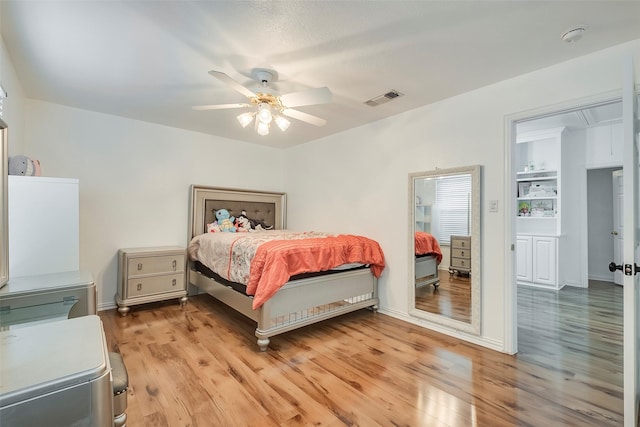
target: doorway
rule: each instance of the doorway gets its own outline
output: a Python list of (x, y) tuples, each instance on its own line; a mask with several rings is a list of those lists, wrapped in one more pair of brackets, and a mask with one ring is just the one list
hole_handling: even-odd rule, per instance
[[(507, 309), (507, 317), (510, 321), (510, 332), (505, 338), (505, 348), (507, 352), (515, 354), (518, 350), (517, 327), (517, 289), (515, 282), (518, 255), (515, 251), (518, 234), (517, 224), (519, 205), (516, 197), (519, 189), (517, 183), (518, 171), (523, 171), (522, 158), (518, 158), (517, 138), (519, 134), (539, 132), (544, 129), (561, 129), (566, 146), (572, 151), (565, 152), (563, 159), (571, 159), (571, 163), (563, 160), (560, 166), (565, 171), (558, 189), (558, 216), (555, 236), (558, 240), (556, 253), (546, 252), (562, 261), (556, 262), (558, 289), (566, 285), (586, 288), (588, 284), (589, 236), (587, 217), (587, 170), (592, 169), (621, 166), (621, 141), (618, 135), (622, 115), (620, 94), (616, 93), (603, 95), (554, 107), (546, 107), (539, 110), (507, 117), (507, 137), (510, 142), (509, 150), (510, 166), (507, 171), (509, 211), (513, 213), (509, 222), (509, 242), (514, 253), (506, 270), (506, 282), (515, 284), (504, 289), (506, 296), (512, 303)], [(569, 228), (573, 239), (565, 239)], [(537, 230), (528, 230), (529, 234), (535, 234)], [(612, 200), (609, 192), (606, 200)], [(547, 226), (546, 234), (551, 234)]]

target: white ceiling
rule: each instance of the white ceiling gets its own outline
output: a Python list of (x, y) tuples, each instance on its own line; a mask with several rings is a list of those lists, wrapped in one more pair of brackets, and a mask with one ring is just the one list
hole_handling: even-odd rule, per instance
[[(640, 37), (640, 1), (221, 1), (120, 1), (0, 0), (2, 35), (27, 97), (65, 105), (275, 147), (290, 147), (394, 115), (464, 92)], [(235, 118), (241, 110), (193, 111), (192, 105), (246, 102), (245, 97), (207, 74), (209, 70), (219, 70), (251, 88), (251, 71), (256, 68), (275, 69), (280, 76), (273, 88), (283, 94), (327, 85), (333, 93), (333, 103), (297, 109), (329, 120), (323, 128), (294, 120), (285, 134), (274, 128), (268, 136), (258, 136), (251, 127), (242, 129)], [(561, 41), (560, 34), (577, 24), (589, 26), (582, 40), (571, 44)], [(373, 108), (363, 102), (394, 89), (406, 95)]]

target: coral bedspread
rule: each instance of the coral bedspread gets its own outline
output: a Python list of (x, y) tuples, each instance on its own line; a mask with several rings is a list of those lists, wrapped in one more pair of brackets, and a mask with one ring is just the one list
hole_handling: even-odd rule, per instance
[(254, 296), (252, 305), (255, 310), (271, 297), (296, 274), (326, 271), (347, 264), (357, 263), (369, 265), (373, 274), (378, 278), (385, 267), (384, 256), (379, 244), (375, 241), (361, 236), (312, 232), (296, 232), (285, 230), (274, 230), (255, 233), (210, 233), (197, 236), (192, 239), (188, 249), (190, 258), (199, 261), (224, 278), (247, 286), (246, 294)]
[(421, 255), (432, 254), (437, 256), (437, 263), (439, 264), (441, 261), (443, 256), (439, 244), (437, 240), (434, 236), (429, 233), (423, 232), (415, 232), (415, 255)]

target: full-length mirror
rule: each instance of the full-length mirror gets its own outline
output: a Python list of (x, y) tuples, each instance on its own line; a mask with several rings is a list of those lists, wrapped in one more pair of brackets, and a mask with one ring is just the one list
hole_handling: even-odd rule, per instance
[(449, 326), (469, 333), (480, 334), (481, 285), (480, 280), (480, 165), (413, 173), (409, 174), (410, 250), (409, 262), (410, 314), (433, 322)]

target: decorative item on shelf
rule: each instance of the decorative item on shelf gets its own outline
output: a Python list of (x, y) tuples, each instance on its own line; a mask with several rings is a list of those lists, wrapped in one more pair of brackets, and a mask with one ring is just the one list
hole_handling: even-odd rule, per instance
[(518, 197), (525, 197), (529, 196), (529, 192), (531, 187), (531, 183), (529, 182), (520, 182), (518, 186)]
[(519, 204), (519, 208), (518, 215), (521, 216), (530, 216), (530, 203), (526, 201), (521, 201)]
[(557, 194), (557, 187), (549, 181), (541, 181), (536, 183), (532, 183), (529, 190), (529, 196), (534, 197), (555, 197)]
[(23, 155), (17, 155), (9, 158), (8, 173), (10, 175), (38, 176), (41, 176), (41, 166), (39, 161), (35, 160)]
[(552, 200), (539, 200), (532, 203), (531, 210), (531, 217), (553, 217), (554, 215), (553, 203)]

